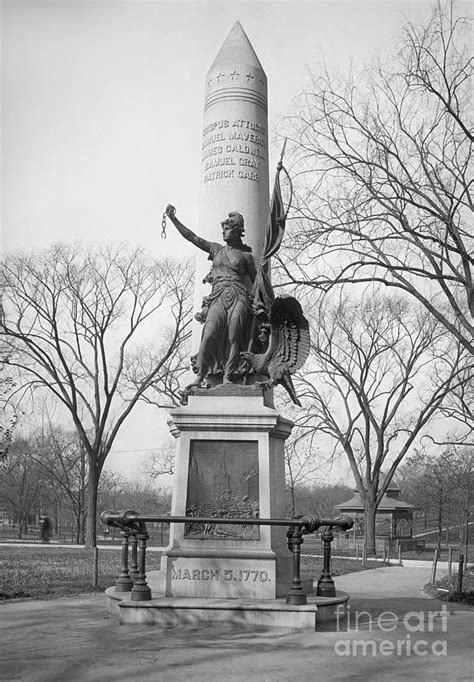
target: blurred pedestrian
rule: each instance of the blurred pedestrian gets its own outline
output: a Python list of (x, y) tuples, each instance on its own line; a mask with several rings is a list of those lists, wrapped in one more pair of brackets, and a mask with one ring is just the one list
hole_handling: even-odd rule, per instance
[(40, 535), (42, 543), (47, 544), (50, 542), (51, 534), (52, 530), (51, 523), (50, 519), (46, 516), (45, 516), (40, 519)]

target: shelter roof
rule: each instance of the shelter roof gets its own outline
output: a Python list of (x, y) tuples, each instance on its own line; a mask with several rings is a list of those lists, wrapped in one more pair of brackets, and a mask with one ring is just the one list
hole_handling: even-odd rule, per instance
[[(400, 490), (397, 486), (390, 486), (384, 495), (377, 509), (377, 513), (384, 512), (388, 512), (400, 510), (410, 510), (415, 509), (415, 506), (399, 498)], [(356, 492), (352, 498), (335, 506), (335, 508), (347, 512), (349, 511), (364, 512), (364, 506), (357, 491), (353, 491)]]

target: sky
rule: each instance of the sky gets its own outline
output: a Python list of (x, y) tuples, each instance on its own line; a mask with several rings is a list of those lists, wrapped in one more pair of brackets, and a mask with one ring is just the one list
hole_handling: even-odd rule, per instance
[[(169, 233), (167, 240), (160, 239), (162, 213), (169, 202), (177, 206), (185, 224), (197, 223), (205, 76), (226, 37), (237, 19), (242, 24), (268, 77), (270, 148), (270, 169), (277, 162), (280, 146), (277, 136), (279, 121), (290, 112), (293, 99), (303, 88), (310, 68), (316, 69), (319, 59), (343, 74), (362, 67), (378, 51), (396, 43), (404, 19), (421, 20), (428, 13), (432, 2), (377, 0), (278, 1), (256, 0), (252, 2), (210, 1), (182, 1), (4, 0), (1, 4), (2, 57), (1, 162), (1, 244), (3, 251), (41, 249), (56, 241), (79, 241), (89, 243), (125, 242), (143, 246), (156, 255), (181, 255), (188, 248), (177, 234)], [(166, 438), (166, 415), (147, 415), (144, 422), (143, 411), (134, 415), (109, 458), (109, 465), (129, 474), (146, 454)]]

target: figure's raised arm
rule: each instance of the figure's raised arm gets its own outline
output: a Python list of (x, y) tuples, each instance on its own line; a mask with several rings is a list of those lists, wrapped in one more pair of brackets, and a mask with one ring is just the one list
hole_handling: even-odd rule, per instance
[(211, 242), (201, 238), (179, 221), (176, 216), (176, 210), (174, 206), (169, 204), (166, 208), (166, 214), (181, 235), (186, 239), (205, 252), (210, 253), (211, 249)]

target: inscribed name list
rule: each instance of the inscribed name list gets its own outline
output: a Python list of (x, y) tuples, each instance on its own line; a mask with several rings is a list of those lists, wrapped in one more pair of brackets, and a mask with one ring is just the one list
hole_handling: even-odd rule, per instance
[(203, 131), (202, 155), (204, 170), (204, 184), (218, 180), (234, 178), (255, 182), (259, 182), (259, 171), (260, 163), (266, 161), (266, 130), (264, 126), (254, 121), (243, 119), (219, 119), (208, 124)]

